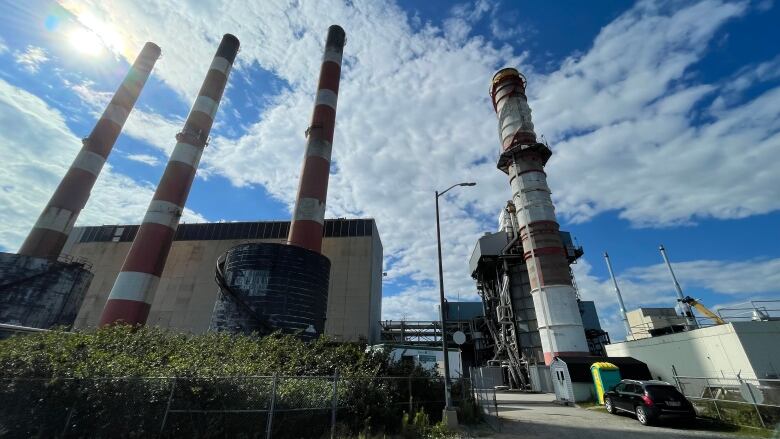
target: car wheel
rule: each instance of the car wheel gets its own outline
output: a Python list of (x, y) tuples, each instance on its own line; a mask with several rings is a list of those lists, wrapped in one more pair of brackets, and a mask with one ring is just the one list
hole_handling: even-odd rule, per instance
[(640, 406), (637, 406), (635, 410), (636, 416), (637, 416), (637, 420), (643, 425), (651, 425), (651, 420), (648, 415), (644, 407)]
[(611, 398), (607, 397), (604, 401), (605, 401), (605, 407), (607, 412), (611, 414), (616, 414), (616, 411), (612, 401)]

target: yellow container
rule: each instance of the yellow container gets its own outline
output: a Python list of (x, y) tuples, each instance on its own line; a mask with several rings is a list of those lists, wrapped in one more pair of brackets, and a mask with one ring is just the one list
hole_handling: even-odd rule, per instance
[(593, 381), (595, 386), (596, 398), (599, 404), (604, 405), (604, 393), (611, 389), (621, 381), (621, 375), (618, 367), (611, 363), (607, 362), (596, 362), (591, 365), (590, 369), (593, 377)]

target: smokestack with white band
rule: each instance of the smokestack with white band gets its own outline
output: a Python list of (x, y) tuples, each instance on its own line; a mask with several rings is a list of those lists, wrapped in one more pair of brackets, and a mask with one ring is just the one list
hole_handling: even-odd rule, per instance
[(83, 140), (83, 146), (19, 250), (18, 254), (56, 260), (66, 241), (80, 212), (86, 204), (93, 186), (119, 135), (125, 122), (150, 74), (153, 67), (160, 55), (160, 48), (153, 43), (147, 42), (89, 136)]
[(163, 175), (121, 270), (111, 291), (100, 320), (100, 326), (120, 322), (131, 324), (145, 324), (159, 281), (203, 151), (228, 79), (229, 73), (239, 48), (239, 40), (231, 34), (224, 34), (199, 93), (182, 130), (176, 137), (177, 142)]
[(537, 141), (525, 92), (526, 80), (516, 69), (504, 68), (494, 75), (490, 92), (493, 104), (499, 120), (499, 132), (502, 148), (497, 167), (509, 175), (523, 252), (529, 276), (532, 296), (546, 365), (550, 364), (555, 356), (567, 356), (590, 355), (573, 285), (565, 250), (560, 235), (549, 188), (546, 181), (544, 166), (551, 155), (550, 149), (544, 144)]
[(329, 27), (322, 63), (314, 109), (310, 126), (307, 131), (308, 138), (303, 168), (288, 238), (288, 244), (305, 248), (319, 253), (321, 251), (325, 210), (333, 138), (343, 49), (345, 42), (345, 32), (340, 26), (334, 25)]

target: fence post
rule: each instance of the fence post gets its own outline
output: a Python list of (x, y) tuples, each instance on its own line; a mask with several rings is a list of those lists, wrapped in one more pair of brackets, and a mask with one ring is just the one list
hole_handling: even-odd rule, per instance
[(684, 390), (679, 380), (675, 365), (672, 365), (673, 377), (677, 386), (681, 393), (685, 394)]
[(335, 437), (336, 417), (337, 413), (338, 393), (337, 394), (338, 388), (339, 372), (336, 370), (333, 379), (333, 389), (332, 402), (331, 427), (331, 431), (330, 438), (334, 439)]
[(493, 400), (495, 411), (496, 421), (499, 432), (501, 429), (501, 421), (497, 404), (496, 393), (495, 387), (493, 390)]
[(160, 435), (162, 435), (167, 421), (167, 417), (171, 406), (175, 388), (176, 378), (174, 377), (171, 384), (171, 389), (167, 403), (166, 408), (160, 429)]
[(272, 428), (273, 414), (275, 406), (275, 400), (277, 387), (278, 377), (278, 373), (274, 373), (273, 377), (271, 397), (269, 409), (268, 413), (267, 418), (266, 439), (271, 439), (272, 435)]
[(719, 420), (723, 421), (723, 419), (719, 410), (717, 403), (717, 398), (715, 394), (714, 396), (709, 380), (709, 378), (705, 378), (706, 382), (707, 390), (708, 388), (711, 398), (712, 396), (713, 403), (715, 407), (717, 416)]
[(77, 381), (75, 395), (74, 400), (68, 412), (63, 430), (61, 436), (61, 437), (65, 438), (68, 430), (70, 426), (70, 422), (72, 418), (73, 413), (75, 409), (76, 402), (78, 398), (79, 394), (79, 390), (81, 389), (81, 385), (80, 381)]
[[(750, 389), (749, 383), (745, 383), (745, 388), (746, 387), (751, 398), (751, 402), (755, 409), (762, 427), (766, 429), (766, 425), (761, 415), (761, 413), (756, 402), (756, 399), (751, 388)], [(737, 378), (741, 389), (742, 387), (743, 381), (737, 373)]]
[(166, 408), (163, 419), (161, 425), (160, 432), (161, 436), (163, 432), (167, 421), (167, 417), (171, 406), (175, 388), (176, 378), (174, 377), (171, 384), (171, 391), (170, 391), (168, 400), (166, 406)]
[(412, 389), (413, 389), (411, 376), (410, 374), (407, 378), (408, 382), (409, 402), (409, 414), (410, 418), (412, 417), (414, 412), (413, 409), (413, 398)]

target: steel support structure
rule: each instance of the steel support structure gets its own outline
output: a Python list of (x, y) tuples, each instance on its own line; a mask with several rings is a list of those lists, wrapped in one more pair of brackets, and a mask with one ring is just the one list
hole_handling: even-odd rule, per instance
[(240, 44), (238, 39), (230, 34), (225, 34), (222, 39), (204, 80), (203, 84), (182, 130), (176, 137), (177, 142), (140, 227), (112, 289), (100, 319), (100, 326), (120, 322), (134, 325), (145, 324), (175, 235), (203, 150), (207, 144), (212, 125)]
[(147, 42), (130, 69), (90, 134), (82, 140), (82, 147), (18, 252), (22, 255), (56, 260), (60, 254), (81, 210), (85, 207), (95, 182), (111, 152), (114, 145), (149, 76), (161, 52), (160, 48), (153, 43)]

